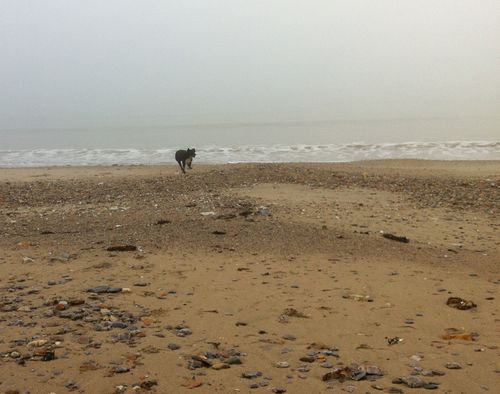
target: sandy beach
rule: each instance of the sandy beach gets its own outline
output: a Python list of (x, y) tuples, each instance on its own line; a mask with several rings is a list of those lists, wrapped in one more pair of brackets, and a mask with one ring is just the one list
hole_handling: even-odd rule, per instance
[(500, 326), (498, 295), (500, 280), (500, 162), (391, 160), (328, 164), (263, 164), (197, 165), (184, 176), (176, 166), (66, 167), (0, 170), (0, 393), (211, 393), (311, 393), (334, 392), (373, 393), (422, 393), (431, 390), (443, 393), (495, 393), (500, 375)]

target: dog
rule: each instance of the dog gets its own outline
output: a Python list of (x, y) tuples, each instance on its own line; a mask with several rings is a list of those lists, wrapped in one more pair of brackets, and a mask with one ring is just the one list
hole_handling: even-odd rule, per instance
[(196, 156), (195, 148), (189, 149), (189, 148), (186, 150), (178, 150), (175, 154), (175, 159), (178, 163), (183, 173), (185, 173), (185, 168), (187, 163), (189, 169), (193, 169), (191, 168), (193, 158)]

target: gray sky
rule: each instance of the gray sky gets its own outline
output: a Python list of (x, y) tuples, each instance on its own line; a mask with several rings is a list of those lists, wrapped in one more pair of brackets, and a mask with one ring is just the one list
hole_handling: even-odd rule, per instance
[(439, 117), (491, 117), (500, 115), (500, 1), (496, 0), (322, 0), (212, 0), (140, 1), (0, 0), (0, 128), (25, 128), (175, 124), (180, 123), (289, 121)]

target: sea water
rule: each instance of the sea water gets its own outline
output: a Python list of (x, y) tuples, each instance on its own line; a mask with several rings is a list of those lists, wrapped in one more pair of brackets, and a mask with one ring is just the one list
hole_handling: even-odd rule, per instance
[(110, 127), (0, 130), (0, 167), (26, 167), (80, 165), (147, 164), (172, 163), (175, 151), (182, 148), (195, 147), (197, 152), (196, 163), (277, 162), (340, 162), (381, 159), (488, 160), (500, 160), (500, 128), (495, 121), (482, 123), (476, 119), (446, 120), (445, 119), (423, 120), (316, 122), (191, 125), (143, 127), (138, 126)]

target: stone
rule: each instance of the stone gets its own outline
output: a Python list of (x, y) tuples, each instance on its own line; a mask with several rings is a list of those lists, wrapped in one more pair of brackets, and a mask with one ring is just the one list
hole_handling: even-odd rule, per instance
[(246, 371), (248, 372), (243, 372), (241, 375), (242, 378), (249, 379), (253, 379), (262, 376), (262, 372), (258, 371)]
[(179, 345), (175, 343), (170, 343), (166, 346), (171, 350), (176, 350), (180, 349), (180, 345)]
[(459, 363), (455, 362), (449, 362), (445, 364), (445, 367), (448, 369), (462, 369), (462, 367)]
[(242, 361), (240, 357), (238, 356), (230, 356), (225, 362), (226, 364), (233, 365), (238, 365), (242, 364)]
[(184, 337), (192, 334), (192, 330), (188, 328), (182, 328), (178, 330), (177, 331), (177, 336), (182, 337)]
[(113, 328), (119, 328), (123, 329), (128, 327), (128, 324), (121, 321), (113, 321), (110, 326)]
[(278, 362), (274, 365), (278, 368), (289, 368), (289, 363), (285, 361), (281, 361), (279, 362)]
[(231, 366), (225, 363), (219, 362), (220, 363), (215, 363), (210, 367), (215, 370), (229, 369), (230, 367)]
[(421, 378), (414, 376), (408, 376), (404, 378), (402, 378), (403, 382), (404, 383), (410, 388), (421, 388), (426, 384)]

